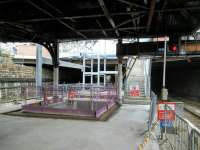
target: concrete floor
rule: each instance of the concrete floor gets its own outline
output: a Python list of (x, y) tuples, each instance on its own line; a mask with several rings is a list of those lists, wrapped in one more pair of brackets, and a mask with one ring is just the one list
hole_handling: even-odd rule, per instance
[(138, 145), (142, 142), (143, 136), (140, 134), (145, 131), (146, 127), (146, 123), (148, 114), (148, 106), (134, 105), (125, 105), (120, 108), (118, 112), (107, 121), (103, 122), (91, 121), (74, 120), (70, 120), (39, 118), (29, 118), (19, 117), (0, 115), (0, 149), (3, 150), (136, 150)]

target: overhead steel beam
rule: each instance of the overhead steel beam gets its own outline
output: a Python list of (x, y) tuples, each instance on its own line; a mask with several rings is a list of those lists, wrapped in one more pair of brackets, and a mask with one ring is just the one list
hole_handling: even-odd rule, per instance
[(154, 13), (156, 4), (156, 0), (151, 0), (150, 8), (149, 13), (147, 24), (147, 27), (146, 32), (148, 33), (151, 25)]
[(49, 7), (53, 9), (58, 13), (62, 15), (63, 15), (63, 12), (62, 12), (54, 6), (45, 0), (42, 0), (42, 2), (43, 2)]
[[(40, 18), (30, 19), (20, 20), (17, 22), (35, 22), (50, 21), (59, 19), (62, 20), (66, 20), (79, 19), (92, 18), (96, 18), (103, 17), (106, 15), (102, 14), (94, 14), (90, 15), (76, 16), (71, 16), (57, 17), (51, 18), (53, 17), (47, 18)], [(196, 7), (190, 7), (180, 8), (164, 9), (157, 9), (153, 12), (157, 13), (172, 12), (176, 12), (186, 10), (199, 10), (200, 8), (200, 6)], [(110, 13), (111, 18), (113, 16), (127, 15), (131, 15), (131, 14), (136, 12), (141, 13), (146, 13), (149, 11), (145, 10), (143, 11), (136, 11), (126, 12)]]
[[(156, 22), (157, 20), (157, 25), (155, 31), (157, 33), (160, 27), (161, 21), (163, 17), (163, 14), (162, 13), (158, 13), (157, 18)], [(161, 10), (163, 10), (166, 6), (167, 4), (167, 0), (164, 0), (162, 5)]]
[(52, 18), (53, 18), (59, 22), (59, 23), (63, 25), (67, 28), (71, 30), (77, 34), (78, 35), (79, 35), (85, 39), (87, 39), (87, 37), (83, 34), (72, 27), (60, 19), (50, 13), (36, 4), (32, 1), (31, 0), (27, 0), (27, 2), (37, 9), (44, 13), (45, 14), (51, 17)]
[(1, 0), (0, 3), (1, 4), (10, 3), (18, 0)]
[(188, 7), (176, 8), (172, 8), (162, 9), (164, 10), (160, 9), (156, 9), (155, 12), (176, 12), (184, 10), (199, 10), (200, 8), (200, 6), (195, 6), (197, 7)]
[(146, 7), (132, 2), (125, 0), (116, 0), (118, 1), (125, 4), (132, 6), (136, 6), (135, 7), (144, 9), (148, 10), (149, 8)]
[[(64, 15), (62, 11), (61, 11), (50, 3), (45, 0), (42, 0), (46, 5), (54, 10), (58, 13), (63, 16)], [(69, 19), (74, 22), (76, 21), (73, 19)]]
[(4, 23), (17, 28), (23, 30), (27, 32), (34, 32), (34, 30), (30, 28), (23, 24), (14, 23), (10, 22), (6, 22)]
[(108, 36), (106, 32), (103, 28), (101, 24), (97, 19), (96, 21), (97, 23), (102, 30), (102, 34), (103, 33), (105, 37), (109, 37)]
[[(105, 28), (103, 29), (87, 29), (77, 30), (80, 32), (90, 32), (103, 31), (101, 30), (108, 31), (112, 31), (116, 29), (110, 28)], [(117, 29), (121, 31), (124, 30), (133, 30), (140, 29), (144, 29), (148, 28), (145, 26), (139, 26), (141, 27), (131, 27), (119, 28)]]
[(179, 12), (181, 13), (181, 14), (186, 20), (191, 19), (191, 20), (193, 24), (197, 24), (197, 22), (198, 22), (196, 18), (190, 14), (187, 10), (183, 10)]
[(114, 30), (115, 28), (115, 32), (118, 38), (120, 36), (119, 32), (116, 28), (115, 22), (113, 20), (104, 2), (104, 0), (98, 0), (99, 3), (104, 13), (104, 14), (110, 23), (113, 28)]
[[(96, 18), (105, 17), (105, 15), (103, 14), (92, 14), (92, 15), (76, 16), (69, 16), (59, 17), (51, 18), (53, 17), (49, 18), (38, 18), (32, 19), (20, 20), (17, 22), (35, 22), (50, 21), (58, 19), (65, 20), (80, 19), (84, 19), (88, 18), (86, 19), (92, 18)], [(110, 14), (112, 18), (112, 16), (117, 16), (130, 15), (131, 13), (135, 13), (137, 12), (136, 11), (133, 11), (129, 12), (124, 12), (112, 13)], [(140, 11), (138, 12), (137, 13), (147, 13), (147, 11)]]
[(129, 23), (133, 21), (133, 20), (137, 20), (139, 18), (143, 17), (145, 15), (139, 15), (137, 16), (133, 16), (133, 18), (131, 19), (125, 20), (125, 21), (120, 23), (120, 24), (117, 25), (117, 28)]

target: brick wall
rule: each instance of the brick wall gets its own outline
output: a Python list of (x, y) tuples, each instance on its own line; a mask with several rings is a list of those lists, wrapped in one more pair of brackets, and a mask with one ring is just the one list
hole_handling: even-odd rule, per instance
[[(29, 80), (34, 81), (35, 79), (35, 67), (33, 66), (27, 66), (15, 64), (12, 62), (12, 58), (3, 56), (5, 57), (0, 56), (1, 63), (0, 66), (0, 81), (2, 81), (9, 80), (7, 81), (13, 80), (11, 81), (15, 80), (19, 81), (21, 80), (26, 81), (24, 80), (31, 81)], [(51, 69), (43, 68), (43, 76), (42, 74), (43, 81), (52, 81), (53, 79), (53, 74)]]

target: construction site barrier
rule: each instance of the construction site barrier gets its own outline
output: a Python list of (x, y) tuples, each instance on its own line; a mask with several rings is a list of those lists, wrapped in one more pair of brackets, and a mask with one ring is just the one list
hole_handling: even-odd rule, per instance
[(164, 137), (170, 145), (173, 150), (200, 150), (200, 130), (196, 127), (189, 121), (178, 114), (174, 111), (175, 119), (174, 121), (170, 121), (166, 118), (168, 118), (167, 112), (170, 110), (172, 110), (173, 109), (166, 104), (165, 105), (165, 121), (164, 119), (165, 124), (161, 131), (162, 132), (164, 133)]
[(99, 117), (117, 103), (118, 98), (117, 89), (117, 88), (111, 85), (104, 86), (100, 85), (90, 84), (62, 84), (64, 85), (52, 86), (47, 86), (41, 87), (41, 91), (43, 98), (40, 103), (24, 105), (23, 110), (27, 112), (45, 112), (54, 113), (75, 114), (83, 116), (94, 116), (94, 114), (97, 118)]
[[(0, 103), (16, 102), (24, 100), (33, 99), (37, 98), (36, 91), (37, 88), (34, 86), (15, 86), (13, 87), (6, 87), (0, 88)], [(40, 89), (39, 91), (41, 91)]]

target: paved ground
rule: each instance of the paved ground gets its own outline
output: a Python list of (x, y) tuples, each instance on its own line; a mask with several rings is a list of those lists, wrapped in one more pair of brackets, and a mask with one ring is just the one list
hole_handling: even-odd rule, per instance
[(117, 113), (106, 122), (87, 121), (75, 120), (49, 119), (35, 118), (29, 118), (9, 116), (0, 115), (0, 149), (3, 150), (136, 150), (139, 143), (141, 143), (142, 139), (141, 133), (145, 131), (146, 126), (148, 106), (135, 105), (123, 105)]

